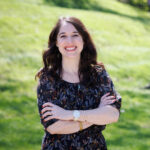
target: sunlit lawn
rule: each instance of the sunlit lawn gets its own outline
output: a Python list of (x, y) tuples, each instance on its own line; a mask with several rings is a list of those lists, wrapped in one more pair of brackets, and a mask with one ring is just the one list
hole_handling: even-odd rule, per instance
[(36, 92), (36, 81), (34, 80), (34, 76), (42, 64), (41, 55), (44, 48), (46, 48), (49, 34), (52, 27), (55, 23), (58, 17), (64, 15), (75, 16), (81, 19), (87, 27), (92, 36), (98, 51), (98, 60), (103, 61), (107, 69), (115, 84), (116, 88), (121, 94), (123, 99), (122, 106), (122, 111), (119, 122), (114, 124), (108, 125), (104, 133), (109, 150), (146, 150), (150, 149), (150, 108), (150, 91), (142, 88), (150, 82), (150, 14), (146, 13), (127, 5), (118, 2), (114, 0), (106, 1), (102, 0), (98, 3), (104, 8), (103, 11), (95, 11), (74, 9), (70, 9), (55, 7), (51, 7), (45, 4), (40, 0), (7, 0), (3, 1), (0, 1), (0, 67), (0, 124), (0, 150), (35, 150), (40, 149), (42, 137), (44, 132), (39, 119), (37, 107)]

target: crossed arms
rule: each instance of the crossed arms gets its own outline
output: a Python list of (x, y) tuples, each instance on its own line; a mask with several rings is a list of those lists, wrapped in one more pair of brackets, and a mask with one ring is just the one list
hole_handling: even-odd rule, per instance
[(41, 111), (42, 117), (41, 115), (42, 120), (44, 118), (46, 118), (42, 121), (45, 122), (49, 121), (53, 119), (57, 119), (59, 120), (49, 126), (45, 129), (51, 134), (69, 134), (73, 133), (78, 132), (80, 128), (78, 120), (79, 121), (82, 122), (83, 128), (84, 129), (85, 129), (93, 125), (93, 124), (100, 125), (111, 124), (109, 123), (117, 122), (119, 117), (119, 111), (114, 107), (108, 104), (111, 104), (115, 102), (114, 96), (107, 96), (110, 94), (108, 93), (101, 98), (101, 102), (98, 108), (90, 110), (79, 110), (80, 112), (80, 116), (77, 121), (73, 121), (73, 111), (69, 110), (66, 110), (56, 105), (49, 102), (48, 102), (41, 106), (44, 108)]
[[(84, 111), (80, 111), (80, 116), (79, 121), (81, 121), (83, 126), (83, 129), (85, 129), (93, 125), (93, 124), (102, 125), (109, 124), (117, 121), (119, 117), (119, 111), (115, 108), (111, 106), (105, 106), (99, 109), (88, 110)], [(46, 130), (51, 134), (69, 134), (74, 133), (79, 131), (80, 127), (79, 128), (79, 123), (78, 121), (66, 120), (58, 120), (58, 121), (49, 126), (48, 126)]]

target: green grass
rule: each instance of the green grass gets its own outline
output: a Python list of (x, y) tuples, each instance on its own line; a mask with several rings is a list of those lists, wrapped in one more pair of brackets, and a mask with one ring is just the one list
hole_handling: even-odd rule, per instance
[(0, 149), (3, 150), (31, 150), (40, 149), (42, 137), (44, 132), (39, 119), (36, 98), (36, 81), (34, 81), (34, 76), (42, 64), (41, 55), (44, 48), (46, 48), (49, 34), (58, 17), (66, 15), (73, 16), (80, 18), (86, 26), (91, 34), (98, 50), (98, 60), (103, 61), (107, 69), (115, 84), (116, 88), (121, 94), (123, 99), (122, 108), (125, 112), (122, 112), (118, 123), (108, 125), (104, 133), (108, 145), (108, 149), (113, 150), (146, 150), (150, 149), (150, 118), (150, 112), (149, 108), (150, 104), (150, 91), (142, 88), (150, 82), (150, 32), (150, 14), (149, 14), (138, 9), (114, 0), (105, 1), (105, 0), (98, 1), (101, 11), (100, 11), (60, 8), (58, 7), (52, 7), (45, 4), (40, 0), (6, 0), (0, 2), (0, 67), (1, 65), (0, 74), (0, 128), (1, 132), (0, 137)]

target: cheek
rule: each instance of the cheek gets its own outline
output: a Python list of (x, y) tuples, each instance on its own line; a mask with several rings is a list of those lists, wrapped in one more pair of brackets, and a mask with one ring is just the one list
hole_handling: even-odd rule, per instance
[(83, 40), (80, 38), (77, 39), (78, 41), (83, 43)]
[(63, 40), (59, 40), (57, 43), (58, 47), (62, 46), (64, 43), (64, 41)]
[(77, 39), (76, 42), (82, 46), (84, 45), (82, 44), (84, 44), (82, 39)]

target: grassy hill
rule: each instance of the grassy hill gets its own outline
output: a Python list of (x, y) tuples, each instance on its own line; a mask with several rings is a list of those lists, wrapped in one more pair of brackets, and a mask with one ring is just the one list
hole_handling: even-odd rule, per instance
[(66, 15), (78, 17), (85, 23), (95, 42), (98, 52), (98, 60), (103, 61), (107, 69), (115, 84), (117, 90), (119, 91), (123, 98), (122, 107), (122, 111), (119, 122), (115, 124), (108, 125), (104, 133), (108, 145), (108, 149), (113, 150), (146, 150), (150, 149), (150, 108), (150, 91), (142, 88), (150, 82), (150, 14), (134, 8), (128, 5), (120, 3), (114, 0), (105, 1), (105, 0), (97, 1), (102, 10), (100, 11), (73, 9), (61, 8), (47, 5), (41, 0), (6, 0), (0, 2), (0, 79), (0, 150), (40, 150), (42, 137), (44, 132), (40, 123), (37, 107), (36, 96), (36, 81), (34, 80), (34, 76), (42, 64), (41, 54), (44, 48), (46, 48), (49, 34), (58, 17)]

